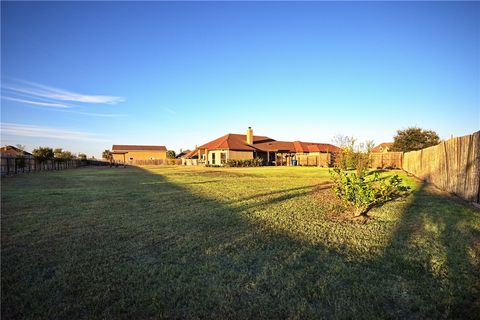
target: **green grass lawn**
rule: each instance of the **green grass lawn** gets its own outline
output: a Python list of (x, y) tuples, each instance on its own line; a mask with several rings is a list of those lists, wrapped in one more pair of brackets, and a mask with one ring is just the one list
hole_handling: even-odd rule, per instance
[(402, 175), (414, 191), (410, 196), (387, 204), (370, 212), (371, 219), (365, 225), (342, 219), (342, 210), (330, 191), (328, 170), (317, 168), (251, 168), (239, 169), (179, 167), (153, 167), (149, 168), (85, 168), (20, 175), (2, 179), (1, 211), (1, 306), (3, 319), (26, 318), (277, 318), (476, 318), (480, 313), (480, 213), (466, 205)]

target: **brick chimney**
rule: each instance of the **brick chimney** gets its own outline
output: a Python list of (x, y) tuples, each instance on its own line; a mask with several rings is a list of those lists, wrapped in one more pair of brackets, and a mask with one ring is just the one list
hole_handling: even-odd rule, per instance
[(246, 143), (250, 145), (254, 144), (253, 143), (253, 129), (250, 127), (248, 127), (246, 135)]

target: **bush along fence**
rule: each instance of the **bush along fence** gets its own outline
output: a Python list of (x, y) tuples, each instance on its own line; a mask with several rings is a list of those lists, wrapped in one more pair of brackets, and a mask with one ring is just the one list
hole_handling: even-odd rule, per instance
[(412, 174), (421, 179), (433, 184), (443, 190), (453, 193), (469, 202), (480, 203), (480, 130), (474, 134), (450, 139), (435, 146), (417, 151), (408, 152), (403, 155), (403, 164), (402, 169)]
[(260, 158), (253, 158), (255, 159), (240, 160), (228, 159), (225, 164), (226, 166), (231, 167), (258, 167), (262, 166), (263, 162), (262, 164), (263, 160)]

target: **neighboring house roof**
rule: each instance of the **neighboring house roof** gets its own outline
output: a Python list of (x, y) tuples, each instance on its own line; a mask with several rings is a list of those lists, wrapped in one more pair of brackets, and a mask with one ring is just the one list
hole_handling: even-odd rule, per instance
[(182, 158), (187, 157), (185, 156), (191, 152), (191, 150), (186, 149), (188, 150), (184, 150), (175, 156), (177, 157), (175, 158)]
[(296, 141), (292, 142), (286, 141), (277, 141), (271, 138), (264, 136), (253, 136), (253, 145), (246, 144), (246, 135), (238, 134), (232, 134), (230, 133), (200, 146), (198, 148), (186, 155), (186, 158), (190, 158), (196, 155), (199, 149), (206, 149), (211, 150), (226, 149), (242, 151), (253, 151), (288, 152), (294, 153), (317, 152), (334, 152), (339, 151), (342, 149), (330, 144)]
[(24, 151), (16, 147), (9, 145), (3, 147), (1, 147), (0, 150), (1, 153), (19, 156), (19, 155), (24, 156), (33, 156), (31, 153)]
[(390, 149), (393, 145), (393, 143), (389, 142), (385, 142), (378, 145), (372, 149), (372, 152), (381, 152), (386, 149)]
[(198, 155), (198, 148), (195, 148), (195, 149), (191, 151), (184, 156), (184, 158), (193, 158), (193, 157)]
[(167, 151), (166, 147), (164, 146), (155, 146), (135, 145), (113, 145), (112, 147), (112, 151), (116, 152), (121, 151)]

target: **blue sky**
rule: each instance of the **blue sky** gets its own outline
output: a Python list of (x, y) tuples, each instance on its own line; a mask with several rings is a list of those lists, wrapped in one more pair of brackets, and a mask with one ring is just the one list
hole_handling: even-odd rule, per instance
[(37, 146), (61, 147), (97, 157), (113, 144), (142, 144), (165, 145), (170, 149), (191, 148), (229, 132), (242, 133), (251, 125), (256, 134), (269, 136), (278, 140), (295, 140), (330, 142), (336, 134), (352, 135), (361, 140), (390, 141), (397, 130), (414, 125), (437, 131), (443, 139), (471, 133), (480, 129), (480, 3), (470, 2), (227, 2), (130, 2), (46, 3), (1, 2), (1, 39), (1, 99), (2, 144), (25, 144), (29, 150)]

